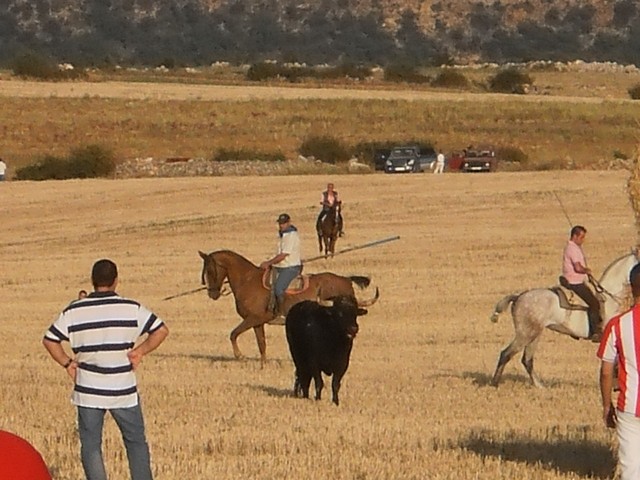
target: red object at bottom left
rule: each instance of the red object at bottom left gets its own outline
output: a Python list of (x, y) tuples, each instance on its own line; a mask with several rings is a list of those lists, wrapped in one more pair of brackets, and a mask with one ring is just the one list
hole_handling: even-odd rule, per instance
[(51, 476), (45, 463), (39, 452), (25, 440), (14, 434), (0, 430), (0, 480), (51, 480)]

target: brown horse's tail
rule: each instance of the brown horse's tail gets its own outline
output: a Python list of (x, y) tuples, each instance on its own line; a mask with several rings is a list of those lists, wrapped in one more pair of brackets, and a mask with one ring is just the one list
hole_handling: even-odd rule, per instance
[(492, 322), (497, 323), (500, 315), (508, 308), (510, 304), (514, 303), (519, 297), (522, 293), (521, 291), (520, 293), (507, 295), (498, 302), (495, 307), (490, 319)]
[(370, 285), (371, 281), (369, 277), (361, 276), (350, 276), (349, 279), (361, 289), (365, 289), (366, 288)]

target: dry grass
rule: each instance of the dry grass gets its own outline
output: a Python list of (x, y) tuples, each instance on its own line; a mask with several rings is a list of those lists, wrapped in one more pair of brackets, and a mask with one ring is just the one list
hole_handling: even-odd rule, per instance
[[(3, 250), (0, 290), (4, 305), (0, 318), (5, 339), (0, 365), (2, 376), (0, 428), (25, 436), (42, 452), (56, 480), (82, 479), (69, 381), (40, 345), (42, 334), (58, 312), (87, 282), (91, 264), (99, 257), (111, 257), (120, 265), (122, 294), (139, 299), (166, 320), (172, 332), (166, 343), (143, 362), (139, 377), (156, 479), (275, 479), (320, 477), (330, 479), (547, 479), (610, 478), (615, 460), (611, 452), (612, 434), (601, 425), (595, 345), (548, 332), (540, 344), (536, 366), (548, 388), (540, 391), (529, 386), (523, 368), (515, 362), (507, 367), (503, 384), (497, 389), (487, 386), (500, 350), (513, 336), (509, 320), (493, 325), (488, 318), (496, 301), (509, 291), (555, 284), (569, 227), (553, 192), (557, 192), (573, 221), (590, 229), (586, 250), (595, 272), (635, 244), (634, 217), (625, 192), (626, 172), (586, 172), (499, 173), (488, 175), (353, 175), (331, 178), (343, 195), (347, 236), (338, 249), (397, 234), (401, 240), (307, 265), (307, 271), (371, 274), (383, 297), (363, 318), (341, 394), (341, 407), (332, 406), (328, 395), (320, 402), (291, 398), (293, 370), (282, 327), (267, 327), (269, 364), (261, 371), (252, 333), (239, 337), (246, 361), (233, 360), (228, 334), (238, 320), (231, 297), (213, 303), (204, 293), (162, 302), (162, 297), (197, 287), (201, 264), (196, 250), (233, 249), (257, 263), (273, 253), (276, 214), (288, 210), (301, 231), (305, 257), (315, 255), (314, 226), (318, 193), (328, 180), (325, 176), (168, 179), (112, 181), (8, 182), (0, 185), (0, 198), (5, 206), (0, 240)], [(106, 434), (106, 458), (112, 478), (126, 478), (126, 462), (118, 433), (110, 420)]]
[[(600, 168), (613, 158), (614, 150), (630, 156), (637, 141), (637, 105), (626, 98), (626, 88), (638, 81), (633, 75), (586, 75), (539, 72), (541, 84), (548, 86), (553, 95), (514, 96), (428, 89), (413, 90), (398, 85), (368, 84), (322, 88), (312, 85), (298, 87), (282, 86), (187, 84), (103, 81), (99, 82), (56, 83), (0, 81), (0, 120), (3, 136), (2, 157), (9, 163), (9, 176), (17, 168), (44, 154), (66, 155), (72, 147), (98, 142), (112, 148), (120, 158), (149, 157), (210, 157), (218, 148), (270, 151), (280, 150), (290, 158), (296, 158), (298, 147), (307, 135), (330, 134), (349, 144), (365, 141), (403, 140), (409, 138), (428, 139), (447, 151), (460, 149), (470, 144), (489, 144), (521, 148), (531, 159), (529, 168)], [(608, 90), (596, 88), (610, 80)], [(486, 71), (469, 75), (486, 76)]]

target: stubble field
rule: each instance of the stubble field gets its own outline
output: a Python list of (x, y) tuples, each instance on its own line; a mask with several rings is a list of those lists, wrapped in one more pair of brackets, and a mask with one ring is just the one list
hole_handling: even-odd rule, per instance
[[(1, 183), (3, 266), (0, 270), (1, 322), (5, 339), (1, 355), (0, 427), (29, 439), (43, 455), (56, 480), (82, 479), (74, 409), (68, 399), (72, 386), (62, 369), (49, 359), (40, 342), (45, 329), (80, 288), (88, 288), (92, 262), (105, 256), (119, 263), (121, 294), (140, 300), (166, 321), (172, 333), (159, 350), (145, 358), (138, 375), (156, 479), (274, 479), (297, 478), (362, 479), (547, 479), (610, 478), (614, 471), (613, 435), (601, 425), (597, 379), (598, 365), (593, 344), (546, 331), (536, 358), (536, 367), (547, 389), (533, 389), (517, 360), (508, 366), (500, 388), (488, 386), (500, 350), (511, 340), (513, 328), (507, 316), (496, 325), (488, 320), (495, 303), (507, 293), (529, 287), (553, 285), (559, 272), (561, 252), (570, 228), (553, 192), (557, 192), (573, 222), (584, 224), (589, 230), (585, 251), (596, 273), (636, 243), (633, 215), (625, 189), (627, 172), (560, 172), (418, 175), (314, 176), (17, 182)], [(276, 238), (275, 217), (287, 210), (301, 231), (304, 258), (317, 254), (313, 229), (320, 190), (331, 180), (342, 195), (347, 236), (337, 245), (340, 249), (399, 234), (401, 240), (307, 264), (306, 270), (371, 275), (382, 297), (361, 320), (350, 367), (343, 382), (340, 407), (331, 404), (329, 391), (320, 402), (292, 398), (293, 369), (282, 326), (266, 326), (268, 362), (263, 370), (251, 331), (239, 337), (245, 360), (234, 360), (228, 336), (238, 321), (231, 296), (212, 302), (204, 292), (167, 301), (163, 297), (198, 287), (201, 263), (197, 250), (231, 249), (257, 263), (273, 254)], [(126, 457), (115, 425), (109, 420), (105, 434), (105, 459), (112, 479), (127, 478)]]

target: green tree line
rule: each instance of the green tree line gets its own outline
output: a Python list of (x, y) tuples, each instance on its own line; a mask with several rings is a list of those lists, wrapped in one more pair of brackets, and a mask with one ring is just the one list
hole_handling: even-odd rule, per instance
[(461, 26), (453, 28), (438, 21), (429, 32), (419, 26), (416, 14), (409, 10), (403, 11), (394, 30), (387, 28), (380, 6), (358, 15), (349, 10), (346, 2), (324, 0), (303, 5), (293, 0), (263, 0), (257, 3), (233, 0), (210, 10), (195, 1), (107, 0), (84, 0), (82, 11), (75, 11), (70, 20), (53, 11), (54, 0), (34, 0), (27, 2), (7, 0), (8, 8), (0, 9), (0, 63), (7, 65), (13, 58), (26, 52), (36, 52), (58, 60), (83, 66), (171, 64), (177, 66), (207, 65), (213, 62), (254, 63), (267, 59), (305, 62), (313, 64), (328, 63), (387, 64), (400, 63), (424, 66), (446, 63), (456, 57), (477, 56), (483, 60), (502, 63), (510, 61), (549, 60), (565, 61), (579, 58), (588, 61), (613, 61), (640, 65), (640, 9), (634, 0), (617, 0), (609, 26), (595, 28), (593, 6), (579, 4), (562, 12), (550, 2), (543, 23), (526, 20), (508, 29), (504, 23), (505, 8), (498, 1), (488, 5), (477, 2)]

